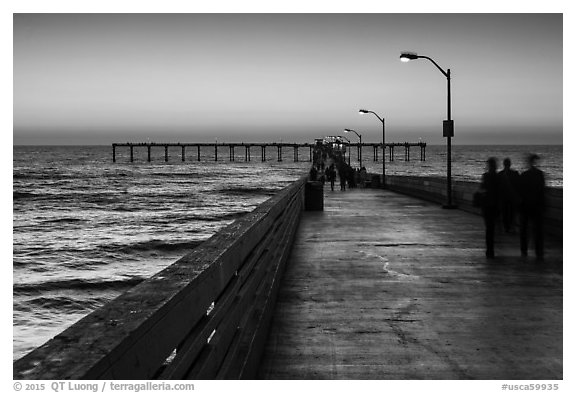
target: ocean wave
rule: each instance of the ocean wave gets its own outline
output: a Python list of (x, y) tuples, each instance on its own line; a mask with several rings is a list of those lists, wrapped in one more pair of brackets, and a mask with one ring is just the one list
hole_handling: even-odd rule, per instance
[(121, 280), (92, 281), (81, 279), (71, 279), (48, 281), (30, 284), (22, 283), (13, 285), (13, 293), (19, 295), (41, 293), (52, 291), (67, 290), (108, 290), (112, 289), (117, 290), (128, 289), (138, 284), (143, 281), (143, 278), (134, 277)]
[(128, 254), (143, 252), (157, 251), (160, 252), (169, 252), (188, 251), (200, 245), (203, 241), (184, 241), (180, 242), (176, 241), (173, 242), (156, 239), (139, 242), (126, 245), (112, 244), (100, 245), (99, 248), (104, 251), (113, 253), (118, 252)]
[(270, 196), (274, 195), (278, 192), (278, 188), (256, 187), (228, 187), (226, 188), (222, 188), (216, 191), (224, 194), (235, 195), (270, 195)]
[(217, 178), (219, 174), (211, 172), (200, 172), (194, 171), (196, 172), (156, 172), (152, 174), (154, 177), (165, 178), (165, 177), (172, 178), (189, 178), (195, 180), (199, 178)]
[(13, 200), (27, 199), (32, 198), (40, 197), (41, 195), (31, 192), (17, 191), (13, 191)]
[(35, 313), (38, 313), (38, 309), (63, 311), (68, 312), (84, 312), (97, 309), (109, 301), (108, 297), (99, 297), (84, 299), (73, 298), (66, 296), (40, 296), (35, 298), (23, 301), (19, 304), (14, 306), (14, 311), (27, 311)]
[(46, 223), (70, 223), (87, 222), (88, 220), (77, 218), (59, 218), (55, 219), (52, 219), (44, 221)]
[(137, 251), (177, 251), (193, 249), (203, 242), (201, 241), (170, 242), (162, 240), (153, 239), (153, 240), (146, 241), (129, 245), (124, 248), (124, 250)]
[(141, 211), (142, 209), (142, 207), (135, 205), (128, 206), (124, 205), (119, 206), (111, 207), (112, 212), (113, 211), (124, 212), (132, 212)]
[(236, 212), (220, 214), (213, 213), (210, 215), (195, 215), (183, 218), (182, 220), (183, 222), (190, 221), (217, 222), (222, 221), (226, 221), (235, 220), (245, 215), (249, 210), (245, 212)]

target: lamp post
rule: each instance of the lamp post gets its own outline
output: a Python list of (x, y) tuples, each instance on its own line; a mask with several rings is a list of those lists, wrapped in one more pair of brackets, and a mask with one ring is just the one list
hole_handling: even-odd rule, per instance
[(373, 111), (368, 110), (364, 109), (360, 109), (358, 114), (362, 114), (371, 113), (374, 115), (381, 121), (382, 125), (382, 143), (383, 153), (382, 151), (383, 158), (382, 163), (383, 161), (382, 174), (383, 178), (382, 179), (382, 187), (386, 189), (386, 180), (385, 163), (386, 159), (385, 152), (385, 119)]
[(360, 163), (360, 167), (362, 167), (362, 137), (359, 133), (354, 130), (348, 128), (343, 131), (345, 132), (352, 132), (356, 134), (358, 136), (360, 145), (358, 150), (359, 154), (358, 153)]
[(451, 118), (451, 78), (450, 69), (444, 70), (431, 58), (427, 56), (423, 56), (408, 52), (402, 52), (399, 59), (403, 62), (424, 58), (428, 60), (434, 64), (447, 79), (447, 119), (443, 123), (443, 136), (447, 138), (447, 180), (446, 184), (447, 190), (447, 203), (442, 207), (448, 209), (457, 207), (452, 204), (451, 168), (451, 139), (454, 135), (454, 126), (453, 121)]
[[(350, 148), (350, 144), (351, 144), (350, 140), (346, 137), (344, 136), (340, 136), (343, 138), (347, 141), (348, 147), (348, 151)], [(350, 165), (350, 152), (348, 152), (348, 165)]]

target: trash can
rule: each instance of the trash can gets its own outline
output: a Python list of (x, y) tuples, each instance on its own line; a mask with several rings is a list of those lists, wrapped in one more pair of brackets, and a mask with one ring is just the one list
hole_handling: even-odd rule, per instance
[(319, 181), (308, 181), (305, 186), (305, 211), (322, 211), (324, 206), (323, 200), (324, 196), (323, 195), (323, 183)]
[(371, 188), (380, 188), (380, 175), (372, 175), (371, 180)]

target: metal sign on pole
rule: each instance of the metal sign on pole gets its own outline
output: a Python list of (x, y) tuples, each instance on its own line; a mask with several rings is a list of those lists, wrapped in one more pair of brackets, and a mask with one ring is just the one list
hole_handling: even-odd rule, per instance
[(454, 121), (452, 120), (444, 120), (443, 123), (443, 137), (454, 137)]

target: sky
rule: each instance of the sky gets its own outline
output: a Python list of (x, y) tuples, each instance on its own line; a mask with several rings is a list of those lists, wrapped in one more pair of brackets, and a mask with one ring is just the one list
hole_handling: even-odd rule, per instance
[(381, 142), (383, 126), (375, 116), (357, 114), (360, 107), (374, 111), (386, 120), (386, 142), (422, 141), (443, 145), (442, 123), (447, 117), (447, 78), (426, 58), (404, 63), (398, 60), (402, 50), (432, 57), (444, 70), (451, 69), (452, 117), (456, 128), (452, 144), (563, 144), (563, 15), (559, 13), (505, 14), (450, 13), (428, 14), (379, 13), (241, 14), (57, 14), (14, 13), (13, 20), (13, 144), (110, 144), (114, 142), (213, 142), (308, 142), (327, 135), (342, 135), (345, 128), (355, 129), (365, 142)]

